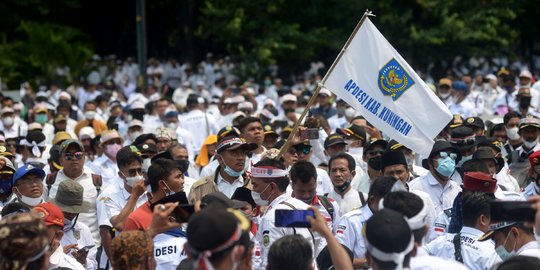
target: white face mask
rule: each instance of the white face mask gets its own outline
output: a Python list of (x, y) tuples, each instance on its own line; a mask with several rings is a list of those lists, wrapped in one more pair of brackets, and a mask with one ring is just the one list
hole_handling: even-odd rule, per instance
[(131, 177), (127, 177), (124, 173), (120, 172), (124, 175), (126, 182), (126, 184), (131, 187), (133, 187), (139, 182), (144, 180), (144, 177), (142, 175), (138, 175)]
[(344, 113), (347, 118), (353, 118), (355, 116), (356, 112), (355, 108), (349, 107), (345, 109)]
[(93, 120), (95, 117), (96, 112), (94, 111), (87, 111), (84, 113), (85, 119), (89, 120)]
[(531, 142), (530, 142), (523, 140), (523, 147), (524, 145), (527, 149), (531, 149), (535, 147), (538, 142), (538, 139), (535, 140)]
[(12, 126), (14, 122), (14, 117), (10, 117), (12, 116), (8, 117), (4, 117), (2, 120), (2, 121), (5, 127), (6, 126)]
[(178, 128), (178, 123), (176, 122), (170, 122), (172, 123), (168, 123), (167, 126), (169, 128), (174, 131)]
[(451, 94), (450, 90), (449, 92), (445, 93), (440, 93), (439, 91), (439, 96), (444, 99), (448, 98)]
[(28, 197), (24, 195), (22, 195), (18, 189), (19, 188), (16, 188), (19, 194), (17, 194), (19, 198), (19, 200), (25, 204), (33, 207), (41, 203), (42, 201), (42, 197), (34, 198)]
[(135, 141), (137, 137), (141, 135), (141, 132), (139, 131), (135, 131), (130, 133), (129, 132), (129, 136), (132, 141)]
[[(260, 193), (258, 193), (252, 190), (251, 193), (253, 199), (256, 204), (260, 206), (267, 206), (269, 205), (269, 201), (261, 198), (261, 197)], [(270, 185), (271, 184), (268, 184), (261, 193), (264, 193), (266, 190)]]
[(520, 136), (518, 133), (518, 127), (514, 127), (509, 129), (507, 127), (506, 131), (507, 135), (510, 140), (517, 140), (521, 137)]

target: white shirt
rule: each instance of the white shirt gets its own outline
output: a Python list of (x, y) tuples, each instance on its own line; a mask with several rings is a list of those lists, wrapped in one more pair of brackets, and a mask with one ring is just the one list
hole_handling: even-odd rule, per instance
[(410, 269), (419, 270), (467, 270), (468, 268), (462, 264), (458, 262), (447, 260), (434, 256), (429, 255), (422, 249), (418, 249), (416, 256), (411, 258), (410, 263)]
[(49, 259), (49, 269), (55, 269), (60, 267), (64, 267), (68, 269), (77, 270), (85, 270), (85, 268), (75, 259), (71, 257), (63, 252), (63, 246), (60, 244), (57, 248), (51, 255)]
[(355, 209), (362, 207), (362, 205), (360, 197), (359, 192), (351, 188), (351, 189), (344, 194), (343, 197), (339, 194), (333, 189), (328, 195), (328, 197), (336, 201), (340, 208), (340, 215), (344, 215), (349, 212)]
[(154, 239), (154, 255), (156, 262), (156, 270), (164, 270), (175, 269), (179, 265), (181, 261), (187, 258), (187, 254), (184, 250), (184, 245), (187, 241), (186, 237), (179, 236), (175, 236), (165, 233), (155, 235)]
[(224, 179), (218, 171), (217, 174), (217, 189), (224, 194), (229, 198), (231, 198), (237, 188), (244, 186), (244, 180), (242, 176), (240, 176), (231, 183)]
[(477, 116), (476, 113), (475, 109), (474, 104), (469, 101), (465, 99), (459, 103), (453, 103), (448, 106), (449, 109), (452, 114), (458, 114), (462, 116), (464, 118), (472, 117), (473, 116)]
[(536, 183), (532, 182), (524, 189), (523, 196), (527, 198), (534, 196), (539, 195), (540, 195), (540, 187), (537, 186)]
[(103, 181), (103, 188), (104, 188), (111, 184), (114, 180), (118, 178), (118, 172), (119, 170), (117, 164), (106, 156), (105, 153), (98, 158), (93, 161), (90, 166), (92, 170), (100, 174), (101, 174)]
[(216, 169), (217, 169), (219, 165), (219, 161), (217, 159), (213, 159), (213, 160), (204, 167), (203, 167), (199, 176), (199, 179), (210, 176), (216, 173)]
[(205, 113), (200, 110), (192, 110), (183, 116), (180, 121), (180, 127), (191, 132), (192, 134), (194, 149), (195, 153), (198, 154), (207, 136), (211, 134), (217, 134), (219, 130), (216, 120), (212, 114)]
[(540, 259), (540, 244), (536, 241), (531, 241), (524, 245), (517, 251), (516, 250), (516, 255), (528, 256), (533, 257)]
[(13, 124), (9, 129), (5, 127), (2, 121), (0, 121), (0, 130), (4, 132), (4, 136), (6, 139), (9, 138), (16, 138), (20, 136), (26, 136), (27, 134), (27, 124), (22, 121), (23, 120), (17, 121), (15, 119)]
[(266, 211), (262, 216), (259, 222), (259, 226), (255, 240), (258, 242), (261, 248), (261, 256), (263, 264), (263, 269), (266, 265), (269, 251), (272, 244), (273, 243), (284, 236), (296, 234), (303, 236), (307, 240), (315, 254), (318, 254), (318, 250), (314, 250), (314, 238), (311, 233), (307, 228), (298, 228), (276, 227), (275, 224), (275, 210), (280, 209), (291, 210), (291, 207), (281, 202), (286, 202), (292, 205), (299, 210), (306, 210), (309, 206), (298, 199), (292, 198), (289, 194), (285, 193), (273, 200), (268, 207)]
[(100, 246), (101, 239), (98, 228), (97, 217), (96, 199), (98, 194), (95, 186), (94, 186), (91, 174), (85, 171), (78, 177), (74, 179), (69, 178), (64, 174), (63, 169), (57, 173), (55, 183), (51, 187), (50, 191), (45, 187), (44, 194), (44, 198), (48, 201), (55, 198), (58, 187), (61, 182), (65, 180), (73, 180), (82, 185), (84, 190), (83, 197), (84, 201), (90, 204), (90, 211), (87, 213), (81, 213), (79, 216), (78, 221), (88, 226), (90, 229), (95, 242), (96, 242), (96, 246)]
[(327, 172), (326, 171), (322, 169), (317, 167), (316, 169), (317, 175), (317, 183), (316, 194), (318, 195), (322, 195), (330, 193), (333, 189), (333, 186)]
[[(98, 269), (98, 265), (96, 259), (97, 248), (95, 245), (90, 229), (84, 224), (76, 222), (75, 226), (66, 232), (65, 230), (61, 242), (62, 246), (66, 246), (72, 244), (78, 244), (77, 248), (81, 249), (87, 246), (94, 246), (90, 248), (86, 258), (86, 270)], [(75, 250), (71, 251), (75, 253)]]
[[(476, 240), (485, 233), (475, 228), (464, 226), (461, 231), (461, 244), (462, 256), (464, 263), (469, 269), (480, 270), (490, 269), (494, 265), (502, 261), (495, 251), (495, 246), (492, 240), (483, 241), (481, 242)], [(455, 261), (453, 239), (455, 234), (447, 234), (438, 238), (426, 245), (424, 247), (429, 254), (435, 256), (445, 259)]]
[(449, 179), (444, 187), (435, 179), (431, 172), (425, 176), (417, 178), (408, 183), (411, 190), (419, 190), (427, 193), (430, 197), (435, 209), (436, 215), (438, 215), (444, 210), (452, 207), (455, 198), (461, 189), (457, 183)]
[(349, 212), (342, 216), (335, 226), (334, 234), (338, 242), (346, 246), (353, 252), (354, 258), (365, 258), (366, 247), (362, 233), (362, 229), (365, 223), (373, 214), (368, 205), (363, 207)]

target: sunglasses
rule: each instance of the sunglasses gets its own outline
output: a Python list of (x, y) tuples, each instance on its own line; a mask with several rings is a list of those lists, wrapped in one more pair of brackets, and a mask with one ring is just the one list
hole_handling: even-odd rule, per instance
[(383, 150), (371, 150), (366, 153), (371, 156), (380, 155), (384, 154), (387, 151)]
[(308, 155), (311, 151), (311, 146), (305, 145), (295, 145), (290, 148), (292, 149), (289, 149), (289, 153), (292, 154), (297, 153), (295, 154), (301, 155), (299, 154)]
[(65, 153), (65, 154), (64, 158), (68, 161), (75, 160), (73, 159), (81, 160), (84, 156), (84, 152), (76, 152), (72, 153)]
[(470, 146), (474, 145), (476, 143), (476, 139), (474, 138), (466, 138), (468, 139), (457, 140), (449, 141), (459, 147)]
[(455, 153), (440, 152), (440, 156), (441, 158), (445, 158), (449, 156), (450, 157), (454, 160), (456, 160), (457, 156), (457, 154)]

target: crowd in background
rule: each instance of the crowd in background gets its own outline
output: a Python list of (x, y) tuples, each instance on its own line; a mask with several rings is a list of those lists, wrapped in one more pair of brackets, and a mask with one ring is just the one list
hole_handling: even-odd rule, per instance
[[(429, 156), (420, 156), (372, 125), (350, 105), (323, 87), (297, 131), (291, 135), (321, 76), (324, 65), (315, 62), (302, 76), (280, 79), (277, 65), (261, 82), (251, 78), (241, 82), (234, 74), (235, 63), (226, 58), (215, 61), (210, 53), (197, 67), (178, 63), (173, 59), (165, 63), (151, 58), (146, 72), (147, 86), (141, 88), (139, 69), (133, 59), (93, 58), (86, 78), (66, 86), (56, 82), (36, 91), (29, 82), (22, 85), (20, 101), (0, 94), (0, 132), (0, 269), (329, 269), (332, 265), (336, 269), (516, 269), (516, 265), (530, 269), (540, 267), (539, 219), (536, 213), (536, 230), (531, 220), (492, 220), (491, 201), (533, 201), (535, 209), (540, 209), (540, 114), (540, 84), (527, 65), (519, 61), (509, 63), (505, 58), (454, 60), (443, 75), (434, 79), (432, 72), (422, 74), (436, 95), (454, 116), (437, 137)], [(279, 210), (309, 210), (315, 214), (307, 220), (312, 228), (278, 226), (276, 220)]]

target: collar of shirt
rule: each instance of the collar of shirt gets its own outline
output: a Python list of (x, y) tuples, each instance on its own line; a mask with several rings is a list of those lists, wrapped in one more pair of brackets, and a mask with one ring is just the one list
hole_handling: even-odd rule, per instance
[(366, 222), (372, 215), (373, 217), (373, 214), (371, 210), (368, 205), (367, 203), (365, 206), (361, 207), (362, 212), (362, 216)]
[(75, 180), (76, 181), (80, 179), (91, 175), (88, 173), (87, 173), (84, 169), (81, 175), (73, 179), (65, 175), (65, 174), (62, 168), (57, 174), (57, 177), (55, 182), (60, 183), (60, 181), (67, 179)]
[(431, 186), (438, 186), (442, 188), (443, 190), (450, 189), (453, 187), (452, 183), (449, 181), (454, 181), (451, 179), (449, 179), (444, 187), (439, 183), (432, 173), (433, 172), (430, 172), (425, 176), (428, 182)]
[(533, 249), (540, 249), (540, 244), (536, 241), (533, 240), (524, 245), (515, 253), (518, 254), (518, 255), (526, 250)]
[(268, 207), (268, 208), (265, 213), (266, 213), (277, 205), (284, 201), (285, 201), (292, 197), (287, 193), (285, 193), (277, 197), (272, 201)]
[(485, 233), (475, 228), (471, 227), (463, 226), (462, 230), (460, 231), (462, 234), (466, 234), (470, 235), (475, 236), (475, 239), (479, 238), (481, 236)]
[(244, 184), (244, 180), (242, 176), (241, 175), (232, 182), (234, 183), (230, 183), (230, 182), (226, 180), (222, 177), (220, 172), (218, 172), (217, 180), (217, 184), (218, 184), (222, 182), (226, 182), (227, 184), (231, 184), (231, 185), (237, 182), (241, 183), (242, 185)]

